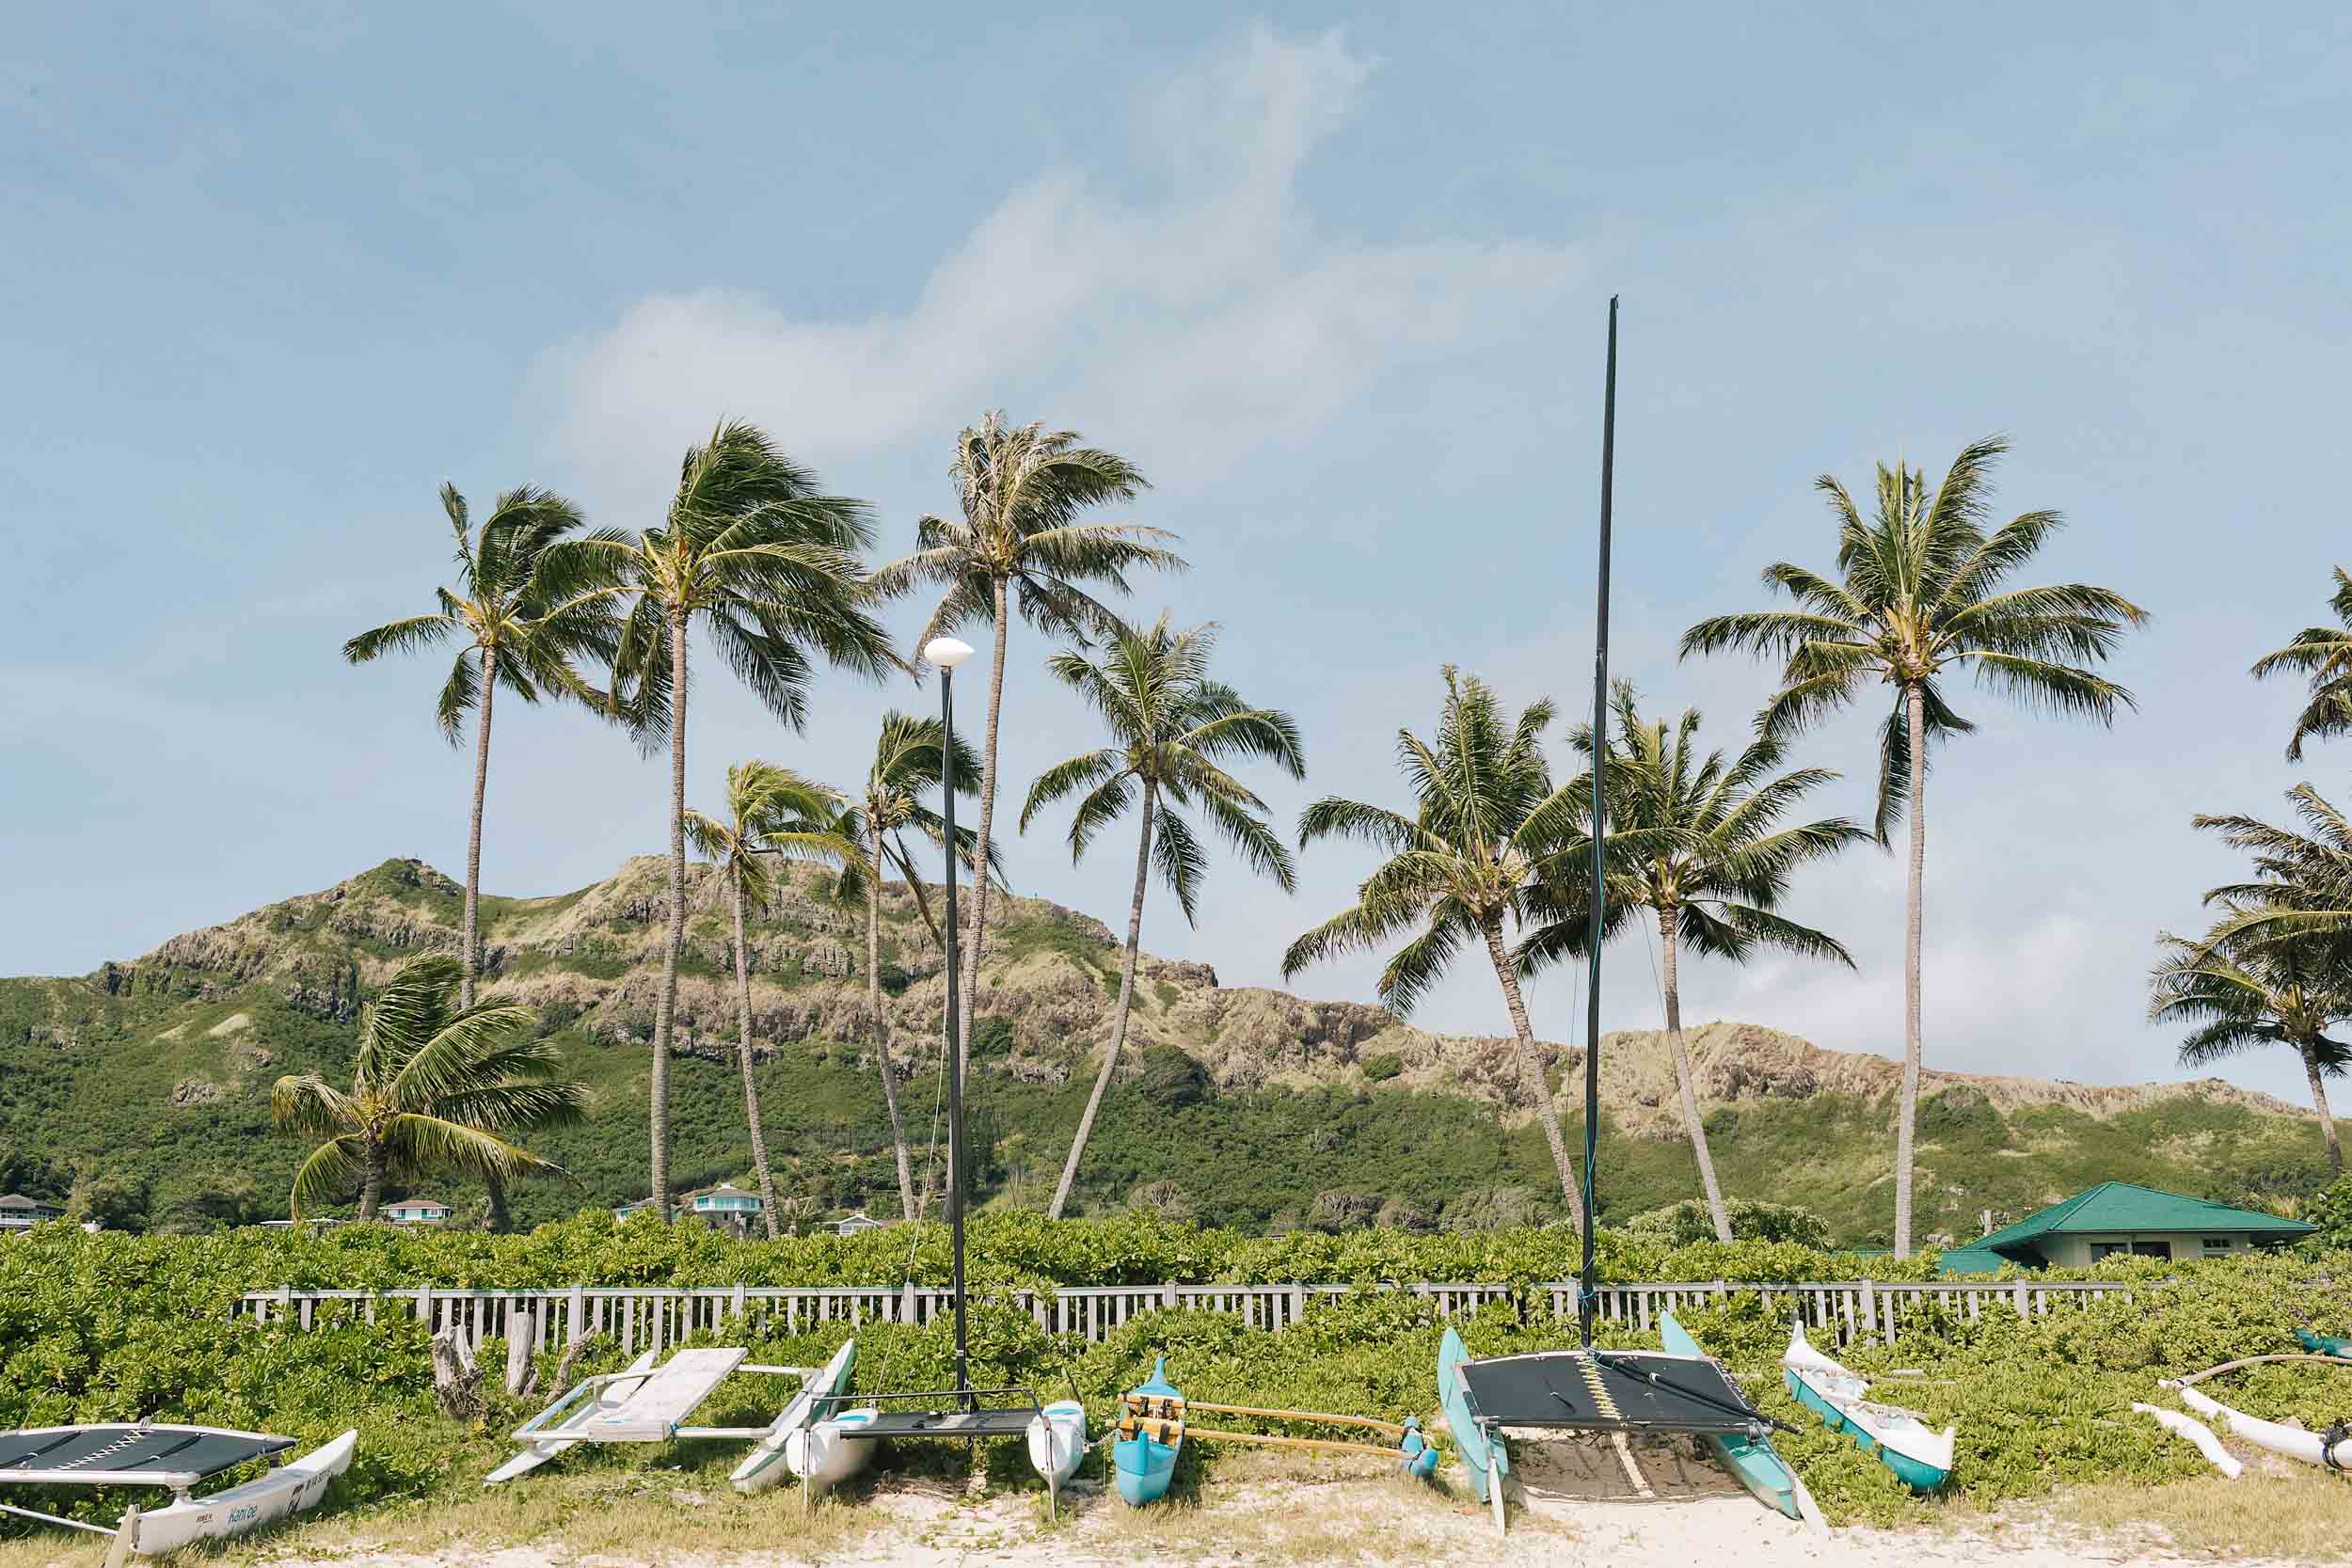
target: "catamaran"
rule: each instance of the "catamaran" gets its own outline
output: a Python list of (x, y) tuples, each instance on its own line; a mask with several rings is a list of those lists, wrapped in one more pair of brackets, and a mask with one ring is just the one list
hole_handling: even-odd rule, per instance
[(103, 1527), (2, 1503), (0, 1513), (110, 1538), (106, 1568), (120, 1568), (129, 1555), (169, 1552), (199, 1541), (237, 1535), (318, 1505), (333, 1479), (348, 1469), (356, 1449), (357, 1433), (348, 1431), (312, 1452), (241, 1485), (203, 1497), (193, 1496), (193, 1488), (205, 1480), (297, 1446), (294, 1438), (230, 1429), (146, 1423), (131, 1425), (81, 1425), (0, 1432), (0, 1484), (48, 1487), (69, 1485), (168, 1489), (173, 1502), (150, 1512), (132, 1506), (116, 1528)]
[(1591, 777), (1587, 1045), (1584, 1063), (1585, 1129), (1579, 1347), (1479, 1359), (1471, 1359), (1457, 1333), (1446, 1331), (1437, 1365), (1440, 1405), (1481, 1499), (1489, 1503), (1501, 1529), (1510, 1461), (1504, 1429), (1536, 1428), (1625, 1434), (1683, 1433), (1707, 1435), (1738, 1476), (1772, 1507), (1819, 1524), (1801, 1481), (1772, 1449), (1771, 1433), (1793, 1430), (1757, 1411), (1717, 1363), (1675, 1325), (1666, 1351), (1606, 1350), (1594, 1345), (1596, 1286), (1595, 1224), (1597, 1151), (1601, 969), (1605, 911), (1608, 651), (1618, 303), (1610, 301), (1598, 535), (1597, 610), (1592, 733), (1596, 738)]

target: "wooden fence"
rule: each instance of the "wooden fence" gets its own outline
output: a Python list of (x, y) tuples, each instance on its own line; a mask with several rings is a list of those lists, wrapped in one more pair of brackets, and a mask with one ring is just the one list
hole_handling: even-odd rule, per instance
[[(773, 1288), (739, 1286), (692, 1288), (604, 1287), (486, 1291), (421, 1286), (397, 1291), (275, 1290), (246, 1294), (237, 1316), (305, 1329), (356, 1317), (372, 1324), (386, 1312), (408, 1315), (437, 1331), (454, 1325), (478, 1349), (484, 1338), (507, 1336), (517, 1313), (527, 1313), (533, 1347), (564, 1346), (591, 1334), (611, 1334), (629, 1354), (739, 1323), (754, 1331), (874, 1323), (926, 1323), (953, 1309), (952, 1291), (936, 1287)], [(1756, 1283), (1719, 1281), (1603, 1285), (1596, 1289), (1597, 1317), (1647, 1330), (1660, 1313), (1755, 1292), (1778, 1316), (1802, 1313), (1809, 1328), (1841, 1345), (1866, 1340), (1891, 1345), (1923, 1311), (1975, 1322), (1990, 1307), (2033, 1317), (2144, 1288), (2118, 1282)], [(1559, 1281), (1519, 1291), (1502, 1284), (1173, 1284), (1009, 1291), (1009, 1296), (1047, 1332), (1099, 1341), (1142, 1310), (1178, 1307), (1233, 1313), (1253, 1328), (1275, 1332), (1297, 1323), (1316, 1302), (1362, 1291), (1410, 1291), (1446, 1318), (1512, 1296), (1565, 1317), (1575, 1312), (1578, 1286)]]

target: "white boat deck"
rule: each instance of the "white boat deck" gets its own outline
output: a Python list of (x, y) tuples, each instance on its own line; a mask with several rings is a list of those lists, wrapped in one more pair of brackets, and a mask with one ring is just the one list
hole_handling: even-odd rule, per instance
[(617, 1406), (597, 1412), (572, 1433), (590, 1442), (665, 1442), (677, 1433), (687, 1418), (749, 1355), (744, 1348), (704, 1348), (680, 1351), (645, 1379)]

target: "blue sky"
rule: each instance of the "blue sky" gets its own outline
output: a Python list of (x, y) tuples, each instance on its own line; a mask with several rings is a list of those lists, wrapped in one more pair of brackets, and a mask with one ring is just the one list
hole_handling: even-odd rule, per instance
[[(2178, 1076), (2141, 1011), (2154, 930), (2187, 926), (2232, 860), (2187, 828), (2196, 809), (2275, 813), (2298, 779), (2344, 791), (2344, 744), (2283, 762), (2296, 691), (2248, 680), (2249, 661), (2320, 617), (2344, 519), (2325, 455), (2341, 444), (2352, 24), (2315, 10), (1983, 8), (1920, 14), (1666, 8), (871, 8), (854, 20), (737, 8), (234, 4), (28, 10), (1, 40), (0, 506), (17, 593), (0, 640), (0, 973), (73, 973), (401, 853), (460, 868), (469, 763), (430, 728), (434, 666), (343, 667), (335, 649), (356, 628), (422, 609), (448, 559), (433, 488), (549, 484), (618, 527), (653, 522), (682, 447), (723, 414), (752, 419), (878, 515), (886, 554), (940, 508), (954, 432), (987, 406), (1079, 430), (1138, 462), (1156, 485), (1129, 515), (1180, 531), (1194, 572), (1141, 585), (1135, 609), (1224, 622), (1225, 673), (1306, 728), (1309, 784), (1266, 789), (1284, 819), (1326, 790), (1393, 800), (1392, 736), (1434, 714), (1443, 659), (1573, 705), (1588, 678), (1601, 330), (1608, 293), (1625, 295), (1615, 661), (1659, 708), (1695, 704), (1733, 744), (1769, 683), (1744, 662), (1676, 663), (1678, 633), (1699, 615), (1756, 604), (1762, 564), (1832, 554), (1811, 478), (1901, 455), (1937, 471), (1970, 436), (2012, 436), (1999, 499), (2071, 516), (2042, 574), (2114, 585), (2154, 611), (2114, 666), (2142, 705), (2105, 733), (1966, 698), (1982, 729), (1941, 758), (1931, 794), (1926, 1042), (1931, 1066), (2119, 1082)], [(664, 773), (580, 714), (501, 710), (484, 878), (492, 892), (556, 892), (662, 845)], [(1859, 974), (1792, 963), (1687, 969), (1685, 1016), (1750, 1018), (1855, 1051), (1899, 1045), (1900, 863), (1872, 851), (1808, 877), (1795, 909), (1851, 943)], [(1346, 901), (1364, 859), (1318, 847), (1294, 900), (1219, 861), (1197, 931), (1156, 901), (1146, 946), (1215, 962), (1227, 983), (1273, 983), (1286, 940)], [(883, 705), (930, 701), (828, 678), (799, 736), (716, 677), (696, 693), (691, 792), (707, 800), (727, 762), (756, 753), (849, 778)], [(1045, 644), (1016, 631), (1008, 779), (1094, 743), (1082, 711), (1036, 674)], [(1010, 847), (1016, 885), (1117, 919), (1128, 857), (1109, 845), (1078, 867), (1045, 826)], [(1808, 739), (1801, 758), (1845, 769), (1836, 807), (1867, 814), (1873, 714)], [(1503, 1028), (1491, 979), (1465, 971), (1421, 1015), (1447, 1031)], [(1639, 947), (1611, 968), (1611, 1025), (1655, 1024), (1659, 1002)], [(1572, 1034), (1573, 988), (1547, 980), (1534, 995), (1542, 1033)], [(1308, 994), (1369, 996), (1369, 961), (1304, 976)], [(2291, 1064), (2247, 1062), (2233, 1077), (2299, 1097)]]

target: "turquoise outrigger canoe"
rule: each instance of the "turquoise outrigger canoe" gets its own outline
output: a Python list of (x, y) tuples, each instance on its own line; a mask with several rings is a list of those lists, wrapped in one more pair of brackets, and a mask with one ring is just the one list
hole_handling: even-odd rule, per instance
[(1123, 1399), (1120, 1430), (1124, 1434), (1112, 1444), (1113, 1469), (1120, 1497), (1129, 1505), (1143, 1506), (1162, 1498), (1168, 1490), (1184, 1441), (1184, 1396), (1167, 1381), (1165, 1355), (1157, 1357), (1152, 1378), (1131, 1389)]
[(1486, 1503), (1509, 1477), (1508, 1451), (1499, 1436), (1491, 1443), (1470, 1410), (1467, 1386), (1458, 1369), (1469, 1359), (1466, 1346), (1455, 1330), (1448, 1326), (1441, 1340), (1437, 1366), (1441, 1412), (1470, 1476), (1478, 1500)]
[[(1801, 1483), (1766, 1437), (1758, 1435), (1708, 1433), (1707, 1440), (1720, 1460), (1758, 1501), (1796, 1521), (1805, 1517), (1799, 1502)], [(1669, 1312), (1660, 1317), (1662, 1348), (1671, 1354), (1705, 1357), (1706, 1353)]]
[(1914, 1491), (1927, 1495), (1947, 1482), (1954, 1465), (1956, 1429), (1948, 1425), (1939, 1433), (1916, 1412), (1867, 1400), (1868, 1381), (1811, 1346), (1800, 1318), (1793, 1323), (1790, 1344), (1782, 1361), (1786, 1387), (1800, 1404), (1820, 1418), (1829, 1430), (1850, 1436), (1864, 1452), (1876, 1458)]
[(2308, 1353), (2352, 1360), (2352, 1338), (2322, 1335), (2300, 1327), (2294, 1330), (2296, 1340)]

